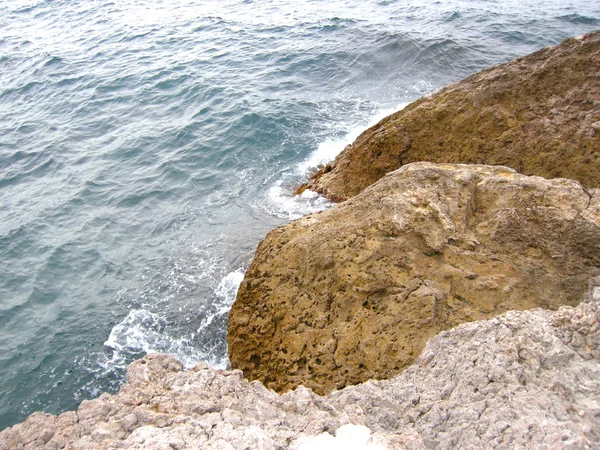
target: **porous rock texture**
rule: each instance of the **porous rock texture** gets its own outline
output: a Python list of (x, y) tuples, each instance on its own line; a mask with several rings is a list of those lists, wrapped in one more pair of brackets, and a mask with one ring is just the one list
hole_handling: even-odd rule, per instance
[(459, 324), (492, 317), (509, 310), (522, 310), (538, 307), (556, 309), (562, 305), (577, 305), (590, 278), (600, 273), (600, 190), (585, 190), (577, 181), (521, 175), (509, 168), (497, 166), (413, 163), (389, 174), (357, 196), (326, 211), (313, 214), (271, 231), (259, 245), (230, 313), (228, 329), (229, 353), (232, 368), (241, 369), (250, 380), (260, 380), (269, 388), (281, 392), (303, 384), (320, 394), (371, 379), (388, 379), (413, 363), (430, 337)]
[(257, 382), (247, 382), (240, 371), (216, 371), (203, 364), (184, 372), (180, 363), (165, 355), (151, 355), (129, 365), (127, 382), (115, 396), (104, 394), (99, 399), (83, 402), (76, 412), (65, 412), (58, 417), (36, 412), (24, 422), (0, 433), (0, 449), (184, 449), (310, 449), (315, 436), (332, 433), (351, 424), (369, 427), (371, 448), (392, 449), (502, 448), (508, 449), (568, 448), (592, 449), (600, 442), (600, 282), (596, 279), (588, 299), (576, 307), (562, 307), (556, 312), (538, 309), (524, 312), (512, 311), (490, 320), (465, 324), (434, 337), (412, 367), (391, 380), (371, 381), (320, 397), (304, 386), (280, 396)]
[(562, 177), (578, 180), (586, 187), (600, 187), (600, 30), (580, 38), (570, 38), (557, 46), (546, 48), (527, 56), (482, 71), (411, 104), (402, 110), (384, 119), (361, 135), (337, 157), (333, 163), (321, 169), (299, 191), (307, 187), (337, 201), (344, 200), (357, 194), (383, 176), (405, 164), (420, 161), (503, 165), (511, 167), (525, 174), (533, 174), (549, 178)]

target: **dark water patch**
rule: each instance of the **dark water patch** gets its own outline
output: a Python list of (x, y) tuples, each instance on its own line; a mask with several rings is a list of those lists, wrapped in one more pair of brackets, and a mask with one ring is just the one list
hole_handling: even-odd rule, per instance
[(225, 24), (226, 20), (221, 17), (208, 15), (208, 16), (200, 18), (200, 22), (206, 22), (206, 25), (200, 25), (195, 27), (192, 31), (197, 32), (209, 31), (213, 29), (217, 25)]
[(40, 3), (33, 5), (26, 6), (12, 10), (11, 13), (17, 15), (21, 14), (25, 15), (30, 13), (38, 8), (40, 4), (44, 3), (45, 2), (40, 2)]
[(156, 30), (152, 29), (142, 33), (129, 33), (125, 35), (118, 40), (119, 43), (129, 43), (136, 40), (143, 40), (143, 38), (147, 37), (154, 33)]
[(531, 45), (535, 45), (539, 41), (539, 37), (530, 33), (526, 31), (511, 30), (507, 30), (501, 27), (495, 27), (499, 29), (493, 34), (503, 41), (508, 43), (512, 43), (520, 45), (526, 44)]
[(171, 162), (163, 162), (159, 167), (161, 182), (169, 184), (176, 187), (179, 187), (190, 179), (190, 174), (189, 172), (178, 167), (178, 163), (169, 161)]
[(62, 64), (63, 63), (63, 59), (59, 57), (55, 56), (51, 56), (44, 64), (44, 67), (49, 67)]
[(52, 157), (40, 154), (37, 157), (27, 163), (17, 165), (20, 167), (15, 167), (17, 164), (11, 164), (11, 169), (4, 173), (0, 179), (0, 188), (4, 188), (8, 186), (14, 186), (30, 182), (34, 179), (38, 179), (44, 177), (53, 172), (58, 171), (63, 167), (63, 164), (59, 162)]
[(21, 96), (27, 94), (31, 96), (35, 96), (39, 95), (40, 91), (46, 86), (46, 83), (38, 81), (30, 81), (20, 86), (9, 88), (0, 93), (0, 100), (6, 101), (17, 100)]
[(192, 79), (192, 76), (188, 74), (176, 75), (178, 74), (172, 74), (168, 79), (160, 81), (153, 86), (154, 89), (164, 91), (170, 91), (180, 87), (184, 83)]
[(116, 203), (117, 208), (129, 208), (140, 205), (140, 204), (145, 205), (159, 201), (165, 201), (171, 198), (173, 192), (155, 188), (153, 189), (138, 189), (132, 194), (127, 196)]
[(308, 25), (307, 30), (319, 33), (330, 33), (337, 32), (341, 31), (350, 26), (352, 26), (357, 22), (350, 19), (333, 18), (324, 23), (316, 25)]
[(169, 136), (165, 136), (165, 145), (171, 148), (177, 149), (186, 147), (195, 142), (202, 137), (203, 133), (204, 124), (200, 122), (192, 122), (179, 129), (169, 133)]
[(577, 14), (570, 14), (566, 15), (560, 16), (557, 18), (562, 21), (577, 24), (593, 25), (597, 26), (600, 22), (600, 18), (592, 17), (585, 16)]
[[(106, 83), (101, 83), (95, 86), (94, 93), (91, 100), (97, 100), (99, 101), (105, 97), (106, 97), (106, 94), (112, 94), (116, 92), (120, 92), (124, 90), (135, 89), (137, 86), (138, 81), (136, 75), (124, 75), (110, 80)], [(118, 96), (114, 96), (109, 99), (121, 98)]]
[[(35, 278), (35, 282), (36, 288), (52, 291), (61, 284), (56, 280), (63, 280), (65, 274), (75, 272), (81, 277), (88, 273), (94, 272), (98, 266), (103, 264), (102, 257), (96, 249), (87, 248), (84, 242), (81, 241), (77, 242), (68, 242), (60, 244), (49, 252), (43, 265), (36, 271)], [(34, 292), (30, 297), (30, 301), (35, 302), (37, 297)]]
[(29, 297), (29, 301), (31, 302), (33, 308), (38, 308), (43, 305), (51, 305), (55, 304), (57, 300), (60, 296), (60, 291), (56, 288), (45, 289), (35, 286), (34, 287)]
[(462, 15), (457, 11), (453, 11), (445, 20), (445, 22), (451, 22), (462, 18)]
[(74, 85), (77, 85), (85, 81), (89, 81), (89, 77), (82, 75), (77, 76), (70, 76), (62, 77), (56, 81), (56, 87), (62, 89), (70, 88)]

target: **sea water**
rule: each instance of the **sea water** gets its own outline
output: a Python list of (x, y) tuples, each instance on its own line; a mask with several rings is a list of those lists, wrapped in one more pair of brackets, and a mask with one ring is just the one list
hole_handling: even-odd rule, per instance
[(12, 425), (38, 409), (56, 414), (104, 391), (114, 392), (123, 383), (127, 364), (149, 352), (168, 352), (190, 367), (202, 359), (220, 368), (227, 368), (226, 316), (257, 244), (269, 230), (302, 215), (332, 206), (325, 199), (309, 192), (294, 198), (293, 189), (316, 167), (334, 157), (367, 126), (410, 101), (479, 70), (600, 27), (600, 5), (589, 1), (472, 0), (468, 1), (318, 0), (136, 0), (90, 1), (8, 0), (0, 3), (0, 429)]

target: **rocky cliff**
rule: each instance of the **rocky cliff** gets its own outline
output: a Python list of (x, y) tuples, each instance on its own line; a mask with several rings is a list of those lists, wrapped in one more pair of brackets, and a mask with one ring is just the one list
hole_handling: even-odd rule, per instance
[(577, 304), (590, 279), (600, 273), (600, 190), (586, 190), (577, 181), (525, 176), (505, 167), (414, 163), (388, 174), (357, 196), (325, 212), (315, 213), (271, 231), (259, 246), (230, 313), (228, 331), (230, 362), (252, 380), (260, 380), (268, 387), (281, 392), (303, 384), (321, 394), (370, 379), (390, 378), (413, 363), (429, 338), (460, 323), (488, 318), (512, 309), (549, 308)]
[(558, 448), (594, 449), (600, 438), (600, 279), (591, 285), (587, 300), (576, 308), (564, 307), (555, 312), (540, 309), (523, 312), (512, 311), (490, 320), (461, 325), (430, 340), (419, 359), (407, 371), (389, 381), (371, 381), (320, 397), (304, 386), (283, 395), (267, 390), (261, 383), (245, 381), (240, 371), (215, 371), (202, 364), (189, 371), (183, 371), (181, 364), (164, 355), (152, 355), (130, 364), (127, 382), (116, 396), (104, 394), (98, 399), (83, 402), (77, 411), (64, 413), (59, 417), (36, 412), (24, 422), (0, 433), (0, 449), (57, 449), (62, 448), (93, 449), (289, 449), (378, 449), (494, 448), (503, 449)]
[(387, 173), (409, 163), (420, 161), (504, 165), (517, 169), (520, 173), (540, 175), (548, 178), (561, 177), (574, 179), (589, 187), (600, 187), (600, 31), (578, 38), (571, 38), (558, 45), (483, 71), (421, 99), (385, 119), (366, 131), (330, 164), (315, 174), (308, 184), (303, 186), (324, 194), (334, 200), (344, 200), (357, 194)]
[[(329, 166), (316, 173), (309, 187), (338, 200), (350, 199), (329, 211), (313, 214), (270, 232), (258, 249), (231, 310), (228, 333), (230, 357), (234, 371), (214, 371), (203, 363), (188, 371), (167, 355), (151, 355), (130, 365), (127, 382), (116, 395), (105, 394), (59, 416), (35, 412), (26, 421), (0, 433), (0, 450), (45, 448), (262, 449), (367, 448), (371, 449), (478, 448), (595, 448), (600, 440), (600, 188), (600, 89), (600, 31), (487, 70), (418, 101), (366, 131)], [(453, 164), (481, 162), (514, 166), (526, 175), (503, 166)]]

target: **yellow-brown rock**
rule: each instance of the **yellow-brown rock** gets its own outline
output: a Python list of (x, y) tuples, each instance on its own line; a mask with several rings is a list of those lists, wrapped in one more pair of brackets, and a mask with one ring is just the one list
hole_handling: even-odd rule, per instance
[(367, 130), (340, 154), (333, 163), (316, 173), (305, 186), (338, 202), (357, 194), (387, 173), (408, 163), (422, 161), (474, 164), (497, 164), (512, 167), (524, 174), (576, 179), (588, 187), (600, 187), (600, 31), (578, 38), (571, 38), (558, 45), (480, 72), (413, 103)]
[(461, 323), (488, 318), (512, 309), (549, 308), (578, 304), (591, 278), (600, 274), (600, 190), (586, 190), (577, 181), (521, 175), (511, 169), (496, 166), (413, 163), (391, 173), (355, 197), (327, 211), (313, 214), (271, 231), (261, 243), (241, 285), (229, 317), (228, 336), (231, 366), (242, 370), (250, 380), (260, 380), (268, 387), (281, 392), (303, 384), (321, 394), (373, 378), (388, 378), (410, 365), (418, 356), (429, 338)]

